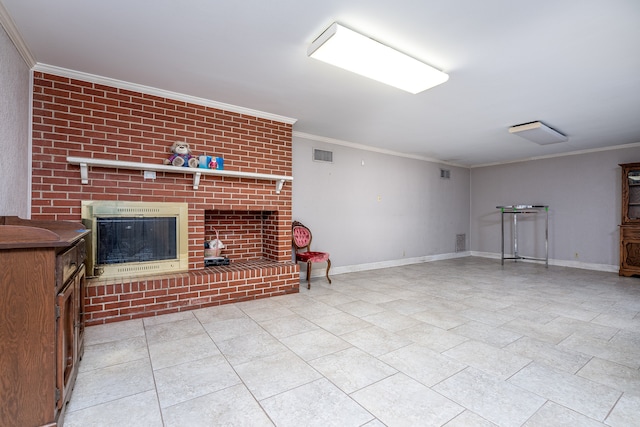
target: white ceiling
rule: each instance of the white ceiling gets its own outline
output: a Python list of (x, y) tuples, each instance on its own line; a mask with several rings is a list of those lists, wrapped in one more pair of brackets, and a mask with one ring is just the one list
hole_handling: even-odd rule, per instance
[[(467, 166), (474, 166), (640, 142), (640, 0), (549, 0), (527, 1), (499, 0), (324, 0), (311, 2), (300, 0), (133, 0), (0, 0), (36, 62), (298, 119), (293, 128), (296, 134), (332, 139)], [(306, 57), (307, 46), (334, 20), (411, 55), (450, 74), (446, 83), (415, 96)], [(509, 126), (539, 120), (567, 135), (570, 141), (543, 147), (508, 133)]]

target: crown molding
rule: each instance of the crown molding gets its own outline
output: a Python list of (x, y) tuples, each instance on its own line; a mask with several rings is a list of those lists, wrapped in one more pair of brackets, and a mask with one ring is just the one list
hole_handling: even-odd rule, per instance
[(475, 165), (462, 165), (423, 156), (414, 155), (378, 148), (356, 143), (295, 131), (293, 131), (292, 136), (309, 140), (344, 146), (357, 149), (401, 157), (410, 158), (430, 162), (469, 169), (495, 166), (553, 158), (577, 155), (593, 153), (598, 152), (640, 147), (640, 142), (613, 146), (573, 151), (564, 153), (559, 153), (548, 155), (517, 159), (509, 161), (498, 162)]
[(146, 94), (200, 105), (240, 114), (293, 125), (297, 119), (243, 107), (179, 93), (111, 78), (40, 63), (37, 63), (33, 68), (34, 71), (46, 73), (69, 78), (76, 79)]
[(0, 25), (2, 26), (13, 43), (24, 61), (29, 68), (33, 68), (36, 63), (36, 60), (20, 34), (13, 20), (0, 0)]
[(606, 151), (610, 151), (623, 149), (640, 147), (640, 142), (632, 143), (598, 148), (579, 150), (563, 153), (559, 153), (541, 156), (532, 157), (500, 162), (491, 163), (469, 166), (470, 169), (484, 167), (498, 166), (508, 164), (532, 161), (553, 158), (570, 156), (593, 153)]
[(301, 132), (293, 131), (292, 136), (314, 141), (315, 141), (338, 145), (361, 150), (374, 152), (393, 156), (413, 159), (457, 167), (468, 168), (470, 167), (462, 165), (424, 156), (415, 155), (369, 146), (362, 144), (336, 139)]

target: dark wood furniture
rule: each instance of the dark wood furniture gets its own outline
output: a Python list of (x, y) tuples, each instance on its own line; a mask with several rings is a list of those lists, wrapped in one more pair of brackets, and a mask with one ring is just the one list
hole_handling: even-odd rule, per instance
[(83, 312), (85, 289), (85, 267), (86, 249), (84, 237), (90, 232), (80, 223), (61, 221), (34, 221), (0, 216), (0, 370), (2, 377), (0, 384), (0, 423), (3, 427), (20, 426), (56, 426), (61, 425), (76, 377), (78, 364), (83, 352), (84, 326)]
[(640, 275), (640, 163), (620, 164), (622, 171), (622, 221), (620, 227), (620, 264), (619, 275), (624, 276)]

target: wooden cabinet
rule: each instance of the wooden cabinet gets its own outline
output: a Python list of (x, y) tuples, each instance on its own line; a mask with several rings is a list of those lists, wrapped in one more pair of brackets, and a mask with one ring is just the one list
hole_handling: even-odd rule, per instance
[(83, 310), (84, 304), (86, 246), (84, 238), (89, 232), (80, 223), (57, 221), (32, 221), (11, 217), (0, 217), (0, 362), (2, 377), (0, 384), (0, 426), (61, 426), (77, 373), (78, 363), (83, 353), (84, 328)]
[(640, 163), (632, 163), (628, 164), (621, 164), (622, 172), (622, 214), (620, 230), (620, 265), (619, 274), (622, 276), (640, 275)]

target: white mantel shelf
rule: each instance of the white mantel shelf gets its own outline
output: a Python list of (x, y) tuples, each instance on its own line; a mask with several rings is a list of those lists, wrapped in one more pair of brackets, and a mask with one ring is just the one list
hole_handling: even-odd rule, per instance
[(66, 161), (71, 164), (78, 164), (80, 168), (81, 181), (83, 185), (89, 183), (88, 174), (88, 166), (104, 167), (135, 170), (189, 174), (193, 174), (193, 189), (197, 190), (202, 175), (210, 175), (227, 177), (248, 178), (263, 180), (275, 181), (276, 191), (279, 195), (285, 181), (293, 181), (293, 176), (274, 175), (258, 173), (244, 172), (186, 167), (178, 167), (170, 165), (141, 163), (124, 161), (102, 159), (96, 158), (86, 158), (69, 156)]

